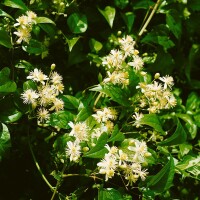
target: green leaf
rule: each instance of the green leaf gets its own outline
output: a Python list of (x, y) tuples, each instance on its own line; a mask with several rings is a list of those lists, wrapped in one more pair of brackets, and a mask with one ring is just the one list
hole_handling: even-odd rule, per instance
[(102, 9), (98, 8), (99, 11), (104, 17), (112, 29), (113, 25), (113, 24), (115, 16), (116, 11), (114, 7), (106, 6), (104, 10), (100, 10)]
[(150, 0), (146, 1), (147, 0), (143, 0), (141, 1), (137, 1), (133, 4), (133, 8), (134, 10), (141, 9), (147, 9), (145, 10), (149, 9), (149, 8), (154, 6), (155, 2), (154, 2)]
[(63, 134), (65, 135), (58, 136), (53, 144), (53, 148), (58, 152), (62, 152), (65, 151), (67, 142), (71, 140), (71, 136), (70, 138), (69, 134)]
[(188, 6), (194, 11), (200, 11), (200, 1), (198, 0), (191, 0), (189, 1), (188, 2)]
[(198, 113), (194, 115), (195, 124), (200, 128), (200, 113)]
[(64, 95), (62, 96), (62, 100), (63, 100), (65, 104), (64, 103), (65, 107), (65, 108), (70, 109), (78, 109), (80, 102), (76, 97), (69, 95)]
[(37, 86), (35, 82), (31, 80), (29, 80), (23, 83), (23, 90), (34, 89), (32, 90), (37, 90)]
[(6, 125), (5, 124), (1, 124), (2, 128), (0, 130), (0, 162), (2, 158), (6, 152), (11, 146), (10, 138), (10, 134), (8, 129)]
[(28, 10), (28, 9), (22, 0), (5, 0), (4, 2), (4, 6), (5, 5), (9, 7), (16, 8), (24, 10)]
[(107, 133), (103, 133), (99, 138), (95, 146), (91, 149), (90, 150), (90, 151), (83, 155), (85, 156), (82, 157), (95, 158), (103, 158), (105, 154), (107, 151), (106, 147), (105, 149), (105, 144), (106, 144), (108, 140), (108, 136)]
[(130, 106), (129, 95), (129, 91), (126, 90), (121, 88), (121, 87), (115, 85), (109, 84), (110, 85), (106, 84), (108, 85), (104, 85), (101, 91), (103, 93), (104, 93), (110, 97), (111, 97), (112, 100), (119, 103), (120, 104), (124, 106)]
[(6, 67), (4, 68), (0, 71), (0, 93), (4, 93), (4, 95), (8, 93), (10, 93), (16, 91), (17, 87), (16, 83), (15, 82), (10, 80), (9, 77), (10, 73), (10, 69)]
[(98, 200), (124, 200), (123, 196), (122, 195), (118, 190), (111, 188), (106, 188), (106, 189), (101, 187), (98, 192)]
[(55, 36), (56, 32), (55, 25), (51, 24), (41, 24), (43, 23), (39, 24), (39, 28), (40, 27), (52, 38)]
[(121, 13), (123, 19), (127, 27), (129, 34), (131, 32), (135, 19), (135, 14), (132, 12), (125, 12), (127, 13), (122, 14), (124, 13)]
[(17, 62), (15, 66), (15, 67), (19, 69), (25, 69), (29, 71), (32, 69), (33, 69), (33, 67), (30, 63), (25, 60), (19, 60), (18, 64)]
[(8, 48), (12, 48), (11, 38), (8, 34), (7, 31), (6, 31), (2, 29), (0, 31), (0, 45), (1, 45)]
[(129, 4), (129, 0), (114, 0), (115, 5), (116, 5), (118, 8), (123, 9)]
[(181, 35), (182, 31), (181, 19), (177, 10), (173, 9), (169, 10), (166, 14), (166, 22), (169, 28), (177, 39), (179, 39)]
[(76, 122), (78, 122), (85, 121), (92, 113), (92, 108), (88, 107), (83, 107), (78, 114), (76, 118)]
[[(200, 104), (200, 100), (198, 95), (196, 94), (198, 93), (192, 92), (191, 92), (188, 97), (186, 103), (186, 109), (188, 114), (189, 114), (188, 111), (191, 112), (189, 111), (194, 111), (198, 109)], [(191, 114), (193, 114), (192, 112)]]
[(155, 114), (143, 114), (145, 115), (141, 118), (140, 123), (142, 125), (147, 125), (153, 128), (154, 129), (156, 129), (154, 130), (163, 134), (165, 134), (164, 130), (162, 128), (161, 124), (157, 115)]
[(23, 50), (31, 54), (39, 55), (43, 53), (44, 52), (48, 51), (47, 47), (42, 43), (37, 40), (33, 39), (32, 38), (29, 42), (29, 44), (27, 44), (23, 46), (22, 45)]
[(126, 138), (125, 137), (123, 133), (119, 131), (119, 129), (117, 125), (115, 125), (115, 126), (110, 138), (109, 138), (108, 142), (122, 141)]
[(192, 140), (193, 139), (196, 137), (197, 133), (197, 126), (190, 115), (186, 114), (176, 113), (176, 116), (181, 119), (185, 121), (186, 123), (185, 125)]
[(170, 155), (170, 160), (168, 162), (157, 174), (150, 178), (150, 179), (147, 184), (147, 185), (149, 188), (157, 193), (161, 193), (169, 189), (172, 185), (175, 170), (173, 158)]
[(197, 179), (200, 180), (200, 155), (193, 156), (189, 155), (186, 155), (176, 166), (177, 169), (181, 172), (183, 176), (187, 176), (187, 173), (190, 173), (190, 178), (192, 174), (192, 177)]
[[(198, 54), (199, 56), (200, 45), (196, 44), (192, 44), (192, 45), (189, 52), (189, 57), (188, 62), (185, 67), (185, 73), (188, 80), (191, 81), (191, 69), (195, 67), (195, 62), (197, 58)], [(192, 81), (191, 84), (192, 85), (193, 85)]]
[(165, 48), (163, 49), (167, 49), (166, 50), (171, 48), (175, 46), (174, 42), (171, 40), (170, 40), (168, 36), (157, 36), (158, 41), (158, 45), (159, 44)]
[(59, 128), (67, 129), (71, 127), (68, 124), (69, 122), (74, 120), (74, 115), (72, 113), (65, 111), (59, 111), (57, 112), (56, 112), (50, 115), (50, 120), (49, 124), (54, 127)]
[(14, 102), (12, 101), (14, 100), (12, 96), (8, 96), (6, 97), (2, 100), (0, 102), (0, 113), (1, 113), (0, 117), (0, 121), (4, 123), (11, 123), (15, 122), (21, 118), (22, 117), (22, 113), (17, 109)]
[(164, 146), (169, 146), (174, 145), (181, 144), (185, 142), (187, 138), (187, 135), (180, 121), (178, 119), (177, 127), (173, 135), (168, 138), (165, 140), (159, 143), (159, 145)]
[(49, 23), (55, 25), (57, 24), (53, 23), (55, 22), (50, 19), (46, 17), (37, 17), (36, 19), (36, 23), (40, 24), (41, 23)]
[(147, 34), (141, 41), (143, 43), (153, 43), (161, 45), (165, 50), (166, 48), (166, 50), (171, 48), (175, 46), (175, 45), (172, 40), (170, 40), (168, 36), (163, 35), (162, 37), (162, 35), (158, 35), (158, 33), (152, 32), (148, 33)]
[(103, 46), (102, 43), (92, 38), (91, 38), (89, 42), (90, 49), (95, 52), (97, 52), (101, 50)]
[(2, 10), (0, 8), (0, 16), (9, 18), (13, 20), (15, 20), (11, 17), (13, 16), (11, 16)]
[(79, 35), (78, 37), (74, 37), (69, 39), (67, 37), (66, 40), (67, 41), (69, 48), (70, 53), (71, 52), (74, 46), (78, 41), (81, 37)]
[(87, 29), (88, 25), (87, 24), (87, 19), (86, 15), (78, 13), (74, 13), (70, 15), (67, 20), (67, 23), (71, 31), (72, 32), (76, 34), (80, 33), (84, 33)]
[(180, 151), (181, 156), (183, 156), (189, 153), (190, 151), (190, 149), (191, 151), (193, 147), (192, 144), (184, 143), (179, 145)]

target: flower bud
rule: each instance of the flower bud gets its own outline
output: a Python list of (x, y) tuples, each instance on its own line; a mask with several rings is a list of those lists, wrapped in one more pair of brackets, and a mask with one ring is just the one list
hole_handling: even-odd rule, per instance
[(83, 152), (88, 152), (89, 150), (89, 148), (87, 147), (83, 147), (82, 151), (83, 149)]
[(51, 70), (54, 70), (56, 66), (54, 63), (51, 65)]
[(156, 73), (154, 76), (155, 79), (158, 79), (160, 77), (160, 73)]

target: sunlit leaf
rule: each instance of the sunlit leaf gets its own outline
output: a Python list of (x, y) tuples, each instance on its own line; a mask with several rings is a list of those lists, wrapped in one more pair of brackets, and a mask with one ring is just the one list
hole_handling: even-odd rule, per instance
[(37, 17), (36, 20), (37, 25), (38, 24), (43, 23), (47, 23), (54, 24), (55, 25), (54, 21), (53, 21), (50, 19), (46, 17)]
[(87, 19), (86, 15), (78, 13), (74, 13), (70, 15), (67, 20), (67, 23), (71, 31), (72, 32), (76, 34), (79, 33), (84, 33), (87, 29), (88, 25), (87, 24)]
[(1, 9), (0, 10), (0, 16), (5, 17), (7, 17), (13, 20), (14, 20), (11, 15), (10, 15)]
[(147, 184), (147, 185), (149, 188), (157, 193), (161, 193), (169, 189), (172, 185), (174, 174), (175, 171), (173, 170), (175, 169), (174, 162), (172, 157), (170, 157), (170, 159), (166, 165), (155, 175), (151, 177)]
[(176, 113), (176, 116), (186, 122), (186, 123), (185, 125), (188, 131), (189, 136), (193, 139), (196, 137), (197, 133), (197, 126), (190, 115), (186, 114), (178, 113)]
[(92, 51), (97, 52), (101, 50), (103, 46), (101, 42), (98, 41), (93, 38), (91, 38), (89, 42), (90, 47)]
[(114, 7), (106, 6), (104, 10), (102, 10), (98, 8), (99, 11), (104, 17), (112, 29), (113, 26), (113, 24), (115, 17), (115, 15), (116, 11)]
[(0, 129), (0, 162), (2, 158), (6, 152), (11, 146), (10, 138), (10, 134), (8, 128), (5, 124), (0, 124), (0, 126), (3, 126)]
[(74, 115), (69, 112), (65, 111), (60, 111), (56, 112), (52, 114), (51, 113), (50, 120), (49, 124), (54, 127), (59, 128), (61, 128), (66, 129), (71, 127), (68, 124), (69, 122), (74, 120)]
[(159, 143), (159, 145), (164, 146), (169, 146), (174, 145), (181, 144), (185, 142), (187, 138), (187, 135), (184, 129), (179, 120), (178, 119), (177, 127), (173, 135), (171, 136), (165, 140)]
[(66, 40), (67, 42), (69, 47), (69, 51), (72, 51), (72, 49), (76, 43), (77, 43), (80, 38), (80, 36), (76, 37), (75, 37), (68, 39), (67, 37)]
[(98, 199), (101, 200), (124, 200), (123, 196), (122, 195), (118, 190), (111, 188), (105, 188), (107, 189), (103, 188), (100, 188), (98, 194)]
[(157, 131), (164, 134), (165, 133), (163, 129), (162, 130), (162, 126), (157, 115), (155, 114), (143, 114), (145, 115), (141, 118), (140, 123), (142, 125), (147, 125), (151, 127)]
[(83, 121), (87, 119), (92, 113), (92, 109), (89, 107), (84, 107), (84, 109), (83, 107), (77, 115), (76, 119), (77, 123), (79, 121)]
[(64, 95), (62, 96), (62, 100), (63, 100), (65, 104), (64, 103), (65, 107), (65, 108), (70, 109), (78, 109), (80, 102), (76, 97), (69, 95)]
[(125, 90), (124, 90), (120, 87), (116, 86), (109, 84), (111, 85), (105, 85), (101, 91), (102, 92), (109, 96), (113, 101), (117, 102), (122, 105), (127, 106), (131, 105), (130, 104), (129, 99), (129, 92)]
[(5, 5), (9, 7), (16, 8), (24, 10), (28, 10), (28, 9), (22, 0), (5, 0), (4, 2), (4, 6)]
[(110, 142), (113, 141), (111, 142), (118, 141), (123, 141), (125, 138), (124, 134), (121, 132), (120, 133), (119, 129), (117, 125), (115, 126), (110, 138), (109, 138), (108, 142)]
[(107, 142), (108, 138), (108, 137), (107, 133), (103, 133), (99, 138), (96, 144), (93, 148), (89, 149), (91, 150), (85, 154), (84, 153), (84, 157), (93, 158), (100, 158), (104, 157), (105, 154), (108, 150), (104, 147)]
[(194, 111), (198, 109), (200, 105), (200, 99), (198, 95), (196, 94), (198, 93), (192, 92), (191, 92), (188, 97), (186, 103), (186, 109), (188, 114), (190, 111)]

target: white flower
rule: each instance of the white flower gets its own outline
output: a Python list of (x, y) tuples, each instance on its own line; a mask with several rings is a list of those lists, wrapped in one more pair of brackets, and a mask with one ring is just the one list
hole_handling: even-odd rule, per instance
[(144, 162), (145, 153), (149, 152), (147, 150), (147, 146), (145, 142), (144, 141), (140, 142), (140, 141), (135, 139), (134, 142), (134, 146), (132, 146), (132, 145), (128, 147), (129, 150), (134, 152), (134, 153), (133, 161), (136, 162), (142, 162), (140, 163)]
[(34, 70), (35, 71), (30, 72), (30, 75), (26, 78), (29, 79), (30, 79), (34, 81), (42, 83), (44, 85), (45, 84), (45, 80), (46, 80), (50, 79), (44, 74), (43, 73), (42, 71), (37, 69), (36, 67)]
[(81, 148), (78, 141), (76, 139), (74, 142), (70, 141), (67, 142), (66, 154), (69, 158), (70, 156), (70, 161), (77, 162), (78, 162), (79, 158), (80, 158), (81, 152), (80, 153)]
[(61, 75), (60, 75), (56, 72), (54, 72), (52, 73), (50, 78), (52, 83), (54, 84), (52, 85), (57, 85), (62, 83), (62, 79), (63, 79)]
[(130, 36), (127, 36), (119, 40), (120, 46), (123, 51), (124, 51), (125, 57), (129, 56), (134, 54), (135, 48), (134, 50), (135, 41), (132, 40), (134, 39)]
[(133, 61), (128, 63), (128, 65), (133, 67), (133, 69), (134, 67), (136, 71), (140, 71), (143, 67), (144, 63), (141, 57), (137, 56), (134, 56), (133, 59)]
[(28, 17), (24, 15), (21, 16), (16, 19), (17, 23), (14, 24), (14, 26), (21, 26), (21, 28), (25, 29), (28, 25), (29, 27)]
[(170, 90), (174, 84), (174, 81), (172, 76), (167, 75), (164, 77), (160, 77), (159, 80), (161, 80), (164, 84), (164, 89), (167, 89), (169, 86)]
[(105, 146), (105, 148), (110, 152), (107, 154), (111, 154), (115, 155), (117, 153), (118, 149), (116, 146), (114, 146), (110, 147), (107, 143)]
[(135, 120), (134, 125), (137, 127), (135, 128), (139, 128), (141, 125), (141, 119), (145, 116), (141, 113), (134, 112), (136, 113), (132, 116), (134, 117), (136, 121)]
[(105, 179), (107, 182), (108, 178), (112, 178), (114, 175), (116, 167), (117, 169), (117, 164), (116, 157), (110, 154), (105, 154), (105, 156), (103, 160), (101, 162), (97, 163), (97, 165), (99, 168), (99, 172), (100, 174), (104, 174), (106, 175)]
[(125, 165), (125, 161), (128, 161), (128, 155), (125, 153), (120, 149), (118, 152), (118, 154), (117, 158), (119, 161), (119, 166), (124, 165)]
[(50, 109), (51, 111), (55, 109), (57, 111), (63, 110), (64, 108), (64, 104), (63, 100), (56, 98), (55, 99), (53, 103), (53, 105)]
[(28, 22), (31, 24), (36, 24), (35, 18), (36, 19), (37, 18), (37, 14), (32, 11), (27, 11), (26, 13), (28, 18)]
[(118, 69), (122, 67), (122, 64), (124, 60), (124, 57), (121, 51), (117, 50), (111, 50), (110, 54), (104, 58), (103, 57), (103, 61), (102, 64), (107, 66), (109, 70), (110, 69), (114, 68)]
[(68, 124), (72, 129), (70, 133), (69, 134), (70, 136), (74, 136), (75, 138), (81, 142), (82, 141), (87, 141), (88, 139), (88, 128), (85, 122), (81, 122), (74, 124), (73, 122), (69, 122)]
[(49, 119), (50, 115), (47, 109), (43, 108), (40, 108), (37, 113), (38, 120), (41, 122), (45, 122), (44, 121)]
[(19, 44), (23, 41), (27, 43), (29, 43), (29, 41), (31, 37), (30, 30), (28, 29), (19, 28), (18, 30), (13, 33), (19, 37), (17, 41), (15, 42), (18, 44)]
[(122, 86), (124, 87), (128, 85), (129, 85), (129, 79), (128, 79), (129, 77), (128, 72), (125, 72), (115, 71), (111, 74), (112, 73), (108, 72), (108, 78), (105, 78), (104, 81), (105, 83), (109, 82), (115, 84), (113, 85), (118, 84), (124, 85)]
[(51, 104), (55, 101), (56, 97), (56, 94), (54, 88), (48, 85), (44, 85), (44, 86), (38, 88), (39, 90), (40, 99), (40, 103), (42, 106), (46, 106)]
[(36, 103), (36, 99), (40, 96), (34, 91), (35, 90), (29, 89), (25, 91), (21, 94), (21, 98), (23, 99), (23, 103), (28, 104), (35, 104)]

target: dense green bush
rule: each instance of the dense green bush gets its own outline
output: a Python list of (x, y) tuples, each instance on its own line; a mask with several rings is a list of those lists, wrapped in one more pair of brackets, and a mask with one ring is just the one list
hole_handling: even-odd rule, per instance
[(200, 164), (200, 140), (199, 136), (200, 118), (200, 100), (199, 59), (200, 35), (199, 30), (200, 0), (111, 0), (107, 1), (99, 0), (1, 0), (0, 5), (0, 178), (2, 183), (0, 195), (0, 199), (5, 200), (16, 199), (96, 199), (100, 200), (115, 199), (199, 199)]

